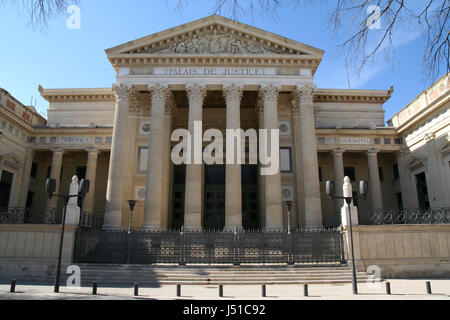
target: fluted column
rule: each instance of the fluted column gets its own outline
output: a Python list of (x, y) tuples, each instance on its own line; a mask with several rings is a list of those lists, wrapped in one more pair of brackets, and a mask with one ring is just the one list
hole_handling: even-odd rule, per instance
[[(332, 151), (333, 159), (334, 173), (334, 177), (335, 195), (342, 197), (343, 195), (343, 189), (342, 187), (344, 179), (344, 169), (343, 156), (344, 150), (339, 148)], [(340, 200), (335, 200), (335, 213), (334, 217), (336, 217), (336, 221), (337, 225), (340, 225), (340, 214), (342, 206), (344, 202)]]
[[(279, 229), (283, 228), (283, 213), (281, 199), (281, 182), (280, 167), (277, 168), (277, 173), (273, 175), (265, 175), (265, 218), (266, 222), (265, 229)], [(264, 105), (264, 128), (268, 130), (268, 146), (267, 150), (271, 151), (270, 144), (270, 130), (278, 130), (278, 93), (279, 89), (277, 86), (269, 85), (267, 86), (262, 86), (260, 92)], [(275, 151), (279, 153), (279, 150)]]
[(163, 185), (162, 183), (163, 173), (163, 163), (164, 143), (168, 143), (164, 139), (164, 118), (166, 98), (169, 91), (167, 86), (156, 84), (148, 87), (151, 94), (151, 103), (150, 132), (149, 147), (147, 165), (146, 194), (144, 209), (144, 222), (143, 229), (157, 230), (161, 229)]
[[(241, 230), (242, 226), (242, 197), (241, 174), (241, 164), (238, 163), (238, 145), (235, 140), (234, 147), (234, 152), (235, 158), (233, 164), (226, 164), (225, 195), (225, 230), (232, 230), (236, 227)], [(240, 120), (240, 106), (243, 93), (243, 87), (233, 84), (224, 86), (223, 90), (226, 103), (226, 129), (233, 129), (231, 130), (241, 129)]]
[(169, 95), (170, 100), (166, 103), (164, 119), (164, 127), (163, 148), (164, 146), (163, 155), (163, 171), (162, 169), (163, 177), (162, 179), (163, 183), (162, 191), (163, 189), (162, 206), (162, 228), (166, 230), (169, 226), (169, 215), (170, 181), (170, 170), (171, 162), (170, 158), (171, 146), (172, 119), (172, 113), (175, 103), (172, 95)]
[[(60, 148), (53, 148), (52, 150), (53, 154), (51, 168), (50, 177), (51, 179), (55, 179), (56, 183), (55, 195), (59, 193), (60, 183), (61, 173), (61, 169), (63, 158), (64, 151)], [(52, 197), (54, 198), (48, 200), (47, 205), (47, 210), (57, 208), (58, 202), (58, 198), (56, 197)]]
[[(258, 181), (258, 185), (259, 207), (259, 227), (263, 227), (266, 225), (265, 222), (265, 176), (260, 174), (259, 173)], [(257, 100), (258, 118), (258, 123), (259, 129), (263, 129), (264, 127), (264, 103), (261, 97), (259, 96)], [(261, 164), (259, 164), (258, 167), (258, 172), (261, 172)]]
[[(125, 167), (123, 179), (124, 182), (122, 198), (123, 196), (122, 208), (122, 212), (126, 213), (122, 215), (121, 222), (123, 226), (128, 226), (130, 217), (128, 213), (129, 213), (129, 206), (127, 200), (131, 200), (135, 199), (134, 190), (134, 182), (136, 159), (136, 149), (137, 137), (136, 133), (137, 129), (138, 117), (137, 113), (139, 109), (139, 101), (135, 95), (131, 100), (129, 109), (130, 113), (128, 117), (127, 130), (128, 134), (126, 143), (127, 147), (126, 156), (124, 160), (125, 162)], [(132, 221), (137, 222), (138, 218)]]
[(320, 189), (318, 166), (317, 145), (315, 127), (315, 119), (313, 109), (313, 97), (315, 89), (313, 86), (302, 86), (297, 89), (296, 94), (299, 101), (300, 113), (300, 121), (302, 153), (303, 184), (304, 202), (305, 226), (322, 226), (322, 221)]
[(114, 85), (113, 88), (116, 98), (116, 106), (114, 120), (113, 134), (111, 148), (106, 197), (106, 205), (103, 229), (113, 229), (121, 226), (122, 207), (123, 199), (123, 178), (125, 170), (125, 162), (127, 146), (126, 147), (127, 135), (127, 128), (130, 100), (133, 94), (132, 87), (121, 84), (119, 85)]
[[(22, 180), (20, 187), (19, 194), (19, 200), (18, 207), (20, 207), (25, 208), (26, 204), (29, 187), (30, 182), (30, 178), (33, 160), (33, 158), (35, 153), (32, 149), (27, 149), (25, 159)], [(1, 171), (0, 173), (0, 178), (1, 176)]]
[(372, 202), (372, 208), (382, 208), (383, 206), (381, 186), (379, 174), (377, 155), (379, 150), (373, 149), (367, 151), (368, 158), (369, 178), (369, 188), (371, 196)]
[(87, 159), (86, 176), (85, 178), (90, 181), (90, 190), (86, 195), (83, 202), (83, 210), (93, 214), (94, 204), (95, 188), (97, 168), (98, 156), (101, 152), (95, 148), (87, 148), (86, 151), (88, 155)]
[(295, 163), (296, 185), (296, 194), (297, 202), (296, 206), (298, 211), (297, 217), (298, 221), (298, 227), (304, 226), (305, 224), (304, 202), (303, 185), (303, 181), (302, 154), (301, 131), (300, 111), (299, 102), (297, 98), (292, 101), (293, 110), (292, 108), (293, 129), (294, 147)]
[[(202, 190), (203, 168), (202, 164), (194, 164), (195, 146), (194, 140), (192, 141), (191, 164), (186, 165), (185, 207), (184, 228), (193, 230), (202, 228)], [(203, 105), (204, 99), (206, 96), (206, 88), (204, 85), (194, 84), (188, 84), (186, 87), (187, 96), (189, 101), (189, 112), (188, 129), (193, 139), (194, 137), (194, 121), (202, 121)], [(200, 152), (202, 150), (200, 145)], [(196, 156), (201, 156), (201, 154)]]

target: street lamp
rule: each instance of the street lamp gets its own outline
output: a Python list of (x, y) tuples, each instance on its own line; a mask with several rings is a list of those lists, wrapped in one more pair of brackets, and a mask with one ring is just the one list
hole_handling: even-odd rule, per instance
[(285, 201), (287, 208), (287, 229), (289, 235), (291, 232), (291, 217), (290, 213), (292, 205), (292, 201), (290, 200), (286, 200), (288, 201)]
[(360, 195), (353, 196), (352, 189), (349, 178), (345, 176), (344, 180), (343, 191), (343, 197), (337, 196), (334, 195), (334, 184), (331, 180), (326, 182), (326, 194), (332, 199), (344, 199), (347, 204), (349, 218), (350, 240), (350, 246), (352, 265), (352, 282), (353, 294), (358, 294), (357, 283), (355, 262), (354, 257), (353, 236), (352, 229), (351, 204), (353, 200), (362, 199), (367, 199), (368, 185), (366, 181), (360, 181), (359, 186), (359, 191)]
[(127, 240), (127, 264), (130, 264), (131, 262), (131, 250), (132, 222), (132, 216), (134, 208), (137, 202), (136, 200), (127, 200), (129, 207), (130, 212), (129, 217), (129, 222)]
[(128, 233), (131, 233), (132, 227), (132, 216), (134, 208), (137, 202), (136, 200), (127, 200), (128, 202), (130, 212), (129, 216), (129, 220)]
[(48, 199), (52, 199), (53, 196), (63, 198), (64, 202), (63, 212), (61, 226), (61, 235), (59, 247), (58, 260), (55, 281), (54, 288), (54, 292), (57, 293), (59, 292), (60, 282), (60, 274), (63, 243), (64, 233), (65, 227), (66, 211), (66, 207), (71, 197), (75, 197), (79, 198), (82, 202), (87, 192), (88, 194), (90, 187), (90, 180), (82, 179), (79, 188), (78, 193), (74, 195), (64, 195), (54, 194), (56, 187), (56, 180), (50, 178), (46, 180), (46, 192), (48, 196)]

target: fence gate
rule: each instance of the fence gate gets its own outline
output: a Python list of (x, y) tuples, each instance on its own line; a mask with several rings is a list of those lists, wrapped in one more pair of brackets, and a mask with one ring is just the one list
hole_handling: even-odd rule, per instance
[(202, 264), (206, 265), (229, 264), (290, 264), (313, 263), (344, 263), (344, 253), (342, 233), (340, 229), (322, 229), (300, 230), (289, 233), (285, 232), (249, 232), (235, 233), (206, 231), (200, 232), (181, 232), (177, 231), (147, 232), (106, 231), (87, 229), (79, 229), (77, 232), (74, 258), (76, 263), (153, 264)]

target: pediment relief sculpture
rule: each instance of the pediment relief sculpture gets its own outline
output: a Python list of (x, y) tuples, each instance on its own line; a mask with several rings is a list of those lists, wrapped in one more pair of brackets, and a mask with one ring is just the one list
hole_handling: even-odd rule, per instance
[[(253, 40), (244, 36), (237, 36), (237, 35), (225, 32), (220, 32), (216, 29), (215, 30), (198, 33), (194, 33), (191, 37), (168, 44), (166, 47), (157, 47), (149, 46), (141, 48), (137, 51), (133, 50), (127, 53), (133, 53), (137, 52), (141, 53), (192, 54), (227, 54), (231, 55), (238, 54), (284, 54), (283, 50)], [(299, 52), (294, 53), (299, 54)]]

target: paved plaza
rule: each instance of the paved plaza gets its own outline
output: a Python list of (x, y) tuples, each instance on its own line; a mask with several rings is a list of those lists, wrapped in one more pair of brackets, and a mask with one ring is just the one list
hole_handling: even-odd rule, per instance
[(139, 296), (134, 297), (134, 287), (103, 287), (99, 283), (97, 295), (93, 296), (91, 287), (71, 288), (61, 286), (60, 293), (54, 293), (52, 285), (23, 285), (18, 282), (15, 293), (10, 293), (10, 284), (0, 283), (0, 300), (16, 300), (20, 299), (31, 300), (131, 300), (135, 299), (164, 300), (171, 300), (175, 299), (184, 300), (320, 300), (324, 299), (335, 300), (450, 300), (450, 280), (431, 280), (432, 295), (426, 293), (426, 279), (421, 280), (389, 280), (391, 287), (391, 295), (387, 295), (385, 282), (373, 284), (379, 286), (370, 288), (367, 283), (358, 283), (359, 295), (352, 295), (352, 283), (328, 285), (324, 284), (308, 285), (309, 297), (303, 297), (303, 285), (267, 285), (266, 292), (266, 297), (262, 297), (261, 286), (253, 285), (231, 285), (223, 287), (223, 297), (219, 297), (219, 289), (217, 285), (183, 285), (181, 289), (181, 297), (176, 297), (176, 285), (171, 285), (155, 287), (145, 287), (139, 288)]

